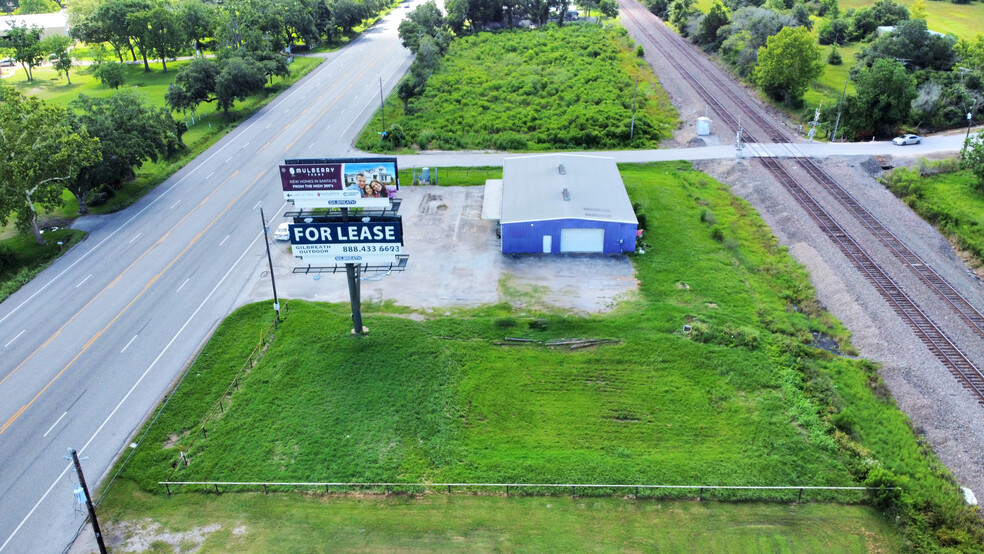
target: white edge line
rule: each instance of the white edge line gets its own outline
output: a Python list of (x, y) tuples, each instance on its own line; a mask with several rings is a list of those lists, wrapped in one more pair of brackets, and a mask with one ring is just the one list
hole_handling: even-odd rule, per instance
[(48, 437), (47, 436), (62, 419), (67, 415), (67, 411), (66, 411), (58, 418), (44, 434), (42, 438)]
[(26, 332), (26, 328), (25, 330), (23, 330), (7, 343), (4, 345), (4, 349), (5, 348), (11, 344), (18, 338)]
[(134, 335), (134, 336), (124, 347), (120, 352), (121, 353), (122, 353), (135, 341), (138, 336), (139, 335)]
[[(87, 448), (137, 387), (180, 335), (228, 276), (264, 233), (258, 233), (255, 238), (202, 302), (155, 359), (135, 383), (85, 444), (78, 452), (80, 454)], [(49, 494), (72, 466), (70, 463), (61, 473), (0, 547), (1, 553)], [(286, 202), (280, 207), (280, 211), (286, 206)]]
[[(4, 321), (27, 303), (83, 260), (89, 255), (112, 238), (116, 234), (144, 212), (149, 209), (185, 180), (189, 178), (205, 164), (227, 147), (234, 141), (230, 140), (175, 183), (169, 187), (158, 196), (113, 231), (104, 239), (87, 252), (83, 254), (74, 262), (13, 309), (7, 314), (0, 319), (0, 324)], [(259, 120), (245, 128), (238, 135), (244, 133), (259, 122)]]

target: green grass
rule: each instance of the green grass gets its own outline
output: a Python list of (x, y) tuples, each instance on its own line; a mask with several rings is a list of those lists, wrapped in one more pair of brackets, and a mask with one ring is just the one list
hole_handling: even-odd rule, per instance
[[(534, 31), (518, 30), (464, 36), (455, 40), (442, 60), (440, 68), (429, 78), (422, 96), (410, 100), (408, 114), (395, 92), (386, 102), (387, 132), (394, 123), (405, 131), (409, 145), (421, 149), (451, 150), (486, 149), (517, 151), (537, 151), (563, 149), (652, 148), (669, 135), (676, 122), (676, 114), (649, 67), (636, 55), (623, 29), (593, 25), (569, 25), (562, 28), (551, 25)], [(385, 140), (380, 146), (381, 113), (376, 113), (355, 142), (359, 149), (388, 152), (392, 145)], [(636, 76), (640, 79), (634, 133), (630, 140), (630, 127)]]
[[(67, 229), (60, 229), (56, 231), (49, 231), (43, 234), (46, 241), (46, 245), (38, 245), (32, 233), (24, 234), (16, 234), (9, 238), (0, 240), (0, 248), (9, 250), (12, 254), (12, 259), (7, 263), (0, 263), (0, 303), (48, 266), (51, 262), (76, 243), (83, 241), (87, 234), (82, 231)], [(64, 243), (59, 248), (58, 242)]]
[[(502, 167), (442, 167), (440, 168), (430, 168), (430, 183), (444, 186), (484, 186), (487, 179), (502, 179)], [(417, 180), (421, 178), (421, 168), (400, 170), (400, 184), (409, 185), (414, 183), (414, 172), (416, 172)]]
[[(526, 313), (502, 304), (413, 320), (387, 305), (364, 304), (364, 320), (372, 334), (358, 340), (349, 336), (349, 306), (295, 302), (263, 359), (225, 400), (222, 416), (207, 423), (208, 438), (196, 437), (208, 405), (218, 400), (270, 319), (267, 303), (242, 307), (222, 324), (137, 450), (121, 476), (146, 491), (160, 492), (159, 480), (618, 483), (747, 485), (850, 485), (862, 482), (875, 467), (905, 486), (905, 538), (911, 545), (932, 545), (941, 531), (973, 545), (974, 526), (963, 519), (962, 496), (951, 476), (910, 430), (907, 418), (888, 400), (874, 367), (866, 361), (834, 356), (811, 347), (811, 332), (829, 333), (849, 352), (846, 330), (819, 308), (807, 277), (748, 204), (729, 194), (727, 188), (683, 163), (622, 166), (621, 171), (631, 197), (649, 222), (644, 255), (633, 255), (641, 295), (604, 316), (576, 317), (563, 313)], [(550, 340), (565, 337), (621, 338), (620, 344), (570, 352), (537, 346), (503, 348), (493, 344), (508, 335)], [(857, 495), (814, 491), (809, 501), (860, 499)], [(775, 498), (773, 493), (717, 493), (719, 498)], [(181, 446), (190, 454), (191, 464), (171, 472)]]
[(120, 518), (152, 519), (170, 532), (184, 532), (216, 522), (222, 526), (204, 541), (202, 552), (267, 552), (288, 550), (387, 551), (395, 550), (572, 552), (585, 551), (748, 552), (897, 552), (901, 548), (891, 526), (873, 510), (859, 506), (808, 504), (802, 505), (632, 501), (612, 498), (602, 498), (470, 496), (466, 494), (356, 498), (250, 494), (156, 496), (127, 487), (125, 504), (112, 508), (102, 530), (111, 537)]
[[(947, 1), (936, 1), (930, 0), (925, 2), (927, 13), (927, 23), (930, 30), (948, 34), (953, 34), (960, 38), (971, 39), (983, 31), (982, 24), (984, 20), (984, 2), (976, 1), (969, 4), (954, 4)], [(874, 4), (874, 0), (843, 0), (838, 2), (842, 11), (863, 6), (870, 6)], [(911, 9), (914, 0), (895, 0)]]
[(902, 199), (922, 217), (931, 223), (959, 249), (968, 253), (977, 267), (984, 266), (984, 193), (976, 185), (976, 177), (968, 170), (942, 174), (920, 178), (916, 172), (908, 170), (896, 170), (896, 176), (907, 175), (903, 183), (893, 184), (894, 179), (889, 179), (889, 188)]

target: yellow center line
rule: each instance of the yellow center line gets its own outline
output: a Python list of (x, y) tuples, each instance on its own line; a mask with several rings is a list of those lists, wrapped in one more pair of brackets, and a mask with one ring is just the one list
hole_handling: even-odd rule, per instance
[[(331, 108), (342, 98), (348, 93), (351, 88), (365, 76), (367, 72), (390, 52), (391, 48), (389, 48), (381, 53), (377, 57), (373, 62), (366, 66), (364, 70), (355, 78), (350, 80), (349, 85), (332, 100), (330, 104), (323, 109), (319, 114), (319, 118), (324, 116), (330, 108)], [(292, 141), (286, 146), (283, 152), (288, 152), (294, 145), (314, 124), (316, 120), (308, 124), (302, 132)]]
[[(155, 282), (177, 262), (212, 226), (262, 178), (266, 171), (264, 170), (227, 205), (209, 224), (206, 228), (199, 232), (171, 262), (148, 282), (144, 287), (104, 328), (94, 335), (89, 340), (63, 369), (50, 380), (28, 403), (20, 408), (0, 429), (0, 436), (58, 379), (78, 360), (81, 355), (119, 319), (151, 286)], [(232, 174), (200, 203), (167, 232), (168, 235), (172, 231), (193, 212), (200, 207), (223, 185), (238, 174), (238, 170)], [(112, 285), (109, 285), (59, 329), (58, 333), (73, 320), (100, 295)], [(143, 253), (137, 261), (162, 241), (163, 237), (150, 248)], [(20, 368), (28, 360), (26, 359), (14, 371)], [(40, 347), (27, 358), (31, 359)], [(123, 272), (129, 271), (136, 261)], [(114, 283), (119, 280), (118, 276)]]

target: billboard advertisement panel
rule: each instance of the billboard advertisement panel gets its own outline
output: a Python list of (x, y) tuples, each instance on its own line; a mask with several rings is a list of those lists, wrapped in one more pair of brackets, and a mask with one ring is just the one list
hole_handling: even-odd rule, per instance
[(302, 223), (289, 225), (289, 235), (294, 256), (308, 263), (324, 263), (331, 264), (352, 263), (361, 264), (394, 263), (396, 255), (403, 253), (402, 220), (392, 221)]
[(360, 158), (348, 159), (289, 160), (286, 164), (280, 166), (280, 176), (285, 200), (293, 201), (296, 208), (388, 208), (390, 204), (389, 197), (395, 197), (399, 188), (396, 158)]

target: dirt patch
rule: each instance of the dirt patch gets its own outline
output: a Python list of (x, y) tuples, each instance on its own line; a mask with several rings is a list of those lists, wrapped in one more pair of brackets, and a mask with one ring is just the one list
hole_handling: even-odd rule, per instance
[[(135, 521), (127, 521), (109, 524), (104, 535), (109, 549), (115, 552), (137, 552), (160, 551), (162, 547), (181, 554), (197, 552), (202, 546), (207, 537), (222, 528), (217, 523), (195, 528), (184, 532), (175, 532), (162, 528), (160, 524), (150, 519)], [(245, 534), (245, 527), (241, 526), (236, 529), (243, 529)]]

